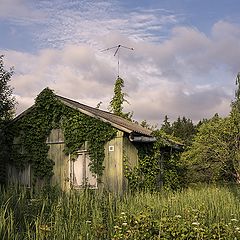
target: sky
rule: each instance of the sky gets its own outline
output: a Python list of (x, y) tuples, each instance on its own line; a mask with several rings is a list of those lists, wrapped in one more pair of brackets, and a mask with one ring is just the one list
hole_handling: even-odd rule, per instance
[(150, 123), (161, 125), (164, 116), (168, 115), (171, 121), (176, 120), (178, 116), (184, 116), (196, 122), (204, 118), (211, 118), (216, 112), (221, 116), (226, 116), (230, 110), (230, 105), (234, 97), (236, 75), (240, 70), (240, 0), (127, 0), (0, 0), (0, 55), (4, 54), (4, 62), (6, 70), (14, 65), (14, 74), (10, 83), (14, 88), (14, 95), (18, 103), (16, 113), (20, 113), (32, 105), (37, 95), (46, 87), (53, 89), (55, 93), (94, 107), (102, 101), (100, 109), (106, 110), (113, 95), (114, 84), (118, 74), (118, 57), (113, 55), (117, 48), (105, 51), (101, 50), (120, 45), (135, 49), (133, 51), (123, 48), (119, 49), (120, 68), (119, 74), (125, 83), (124, 91), (127, 95), (128, 104), (124, 104), (124, 111), (133, 113), (133, 118), (138, 121), (146, 120)]

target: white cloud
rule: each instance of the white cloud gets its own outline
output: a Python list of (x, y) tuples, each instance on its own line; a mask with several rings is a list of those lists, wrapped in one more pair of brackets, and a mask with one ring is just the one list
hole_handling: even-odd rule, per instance
[(1, 0), (0, 3), (0, 18), (7, 19), (7, 20), (16, 22), (17, 24), (21, 24), (25, 25), (26, 24), (37, 23), (37, 21), (41, 20), (44, 16), (43, 12), (41, 12), (37, 10), (30, 6), (29, 2), (25, 0)]
[[(136, 41), (131, 38), (117, 32), (110, 33), (93, 38), (97, 45), (105, 47), (114, 46), (118, 39), (123, 45), (134, 47), (134, 52), (122, 49), (120, 53), (120, 74), (126, 82), (124, 91), (128, 93), (131, 105), (126, 106), (126, 111), (134, 111), (134, 117), (138, 120), (146, 119), (159, 124), (166, 113), (173, 120), (180, 116), (184, 115), (196, 121), (202, 118), (210, 117), (217, 112), (224, 116), (228, 113), (231, 100), (233, 98), (234, 78), (240, 68), (239, 64), (240, 46), (239, 42), (240, 34), (239, 26), (224, 22), (218, 22), (213, 26), (211, 34), (208, 36), (196, 29), (184, 27), (178, 27), (174, 28), (170, 37), (159, 44), (145, 41)], [(113, 56), (114, 51), (101, 53), (94, 45), (83, 43), (77, 44), (67, 44), (61, 49), (52, 49), (46, 48), (34, 54), (9, 51), (5, 52), (7, 64), (15, 66), (16, 72), (12, 82), (19, 102), (19, 106), (26, 106), (44, 87), (48, 86), (56, 90), (58, 94), (78, 100), (93, 107), (100, 101), (105, 103), (104, 108), (106, 108), (112, 95), (113, 87), (117, 72), (117, 58)], [(143, 21), (148, 21), (148, 17), (142, 17)]]
[(119, 1), (89, 1), (85, 0), (81, 1), (75, 0), (65, 2), (60, 0), (43, 1), (39, 1), (37, 5), (41, 12), (43, 12), (46, 16), (41, 31), (42, 32), (36, 31), (35, 34), (39, 44), (43, 47), (63, 48), (67, 44), (76, 44), (84, 42), (92, 45), (99, 46), (98, 38), (113, 32), (118, 32), (136, 41), (151, 40), (158, 40), (162, 38), (161, 33), (163, 31), (168, 31), (168, 27), (177, 24), (180, 17), (170, 12), (163, 9), (149, 9), (138, 8), (130, 10), (123, 7)]

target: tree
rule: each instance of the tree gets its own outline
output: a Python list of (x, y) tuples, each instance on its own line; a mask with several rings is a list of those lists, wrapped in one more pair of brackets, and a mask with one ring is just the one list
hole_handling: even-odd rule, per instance
[(163, 122), (163, 123), (161, 127), (161, 131), (162, 130), (167, 134), (172, 134), (172, 130), (170, 122), (168, 121), (169, 119), (167, 115), (166, 114)]
[(232, 150), (232, 144), (233, 134), (231, 130), (231, 122), (230, 118), (221, 118), (215, 115), (214, 117), (207, 122), (202, 124), (199, 128), (199, 130), (194, 139), (191, 147), (189, 147), (187, 151), (182, 154), (181, 160), (186, 163), (188, 170), (188, 178), (190, 182), (207, 182), (207, 183), (219, 181), (235, 181), (237, 176), (236, 171), (234, 167), (234, 153)]
[(234, 181), (240, 184), (240, 73), (238, 73), (236, 80), (237, 88), (235, 94), (235, 99), (231, 105), (231, 111), (228, 117), (224, 118), (220, 118), (216, 113), (213, 118), (203, 123), (199, 126), (198, 131), (191, 147), (182, 155), (182, 159), (185, 160), (188, 165), (189, 171), (189, 177), (195, 182), (212, 182), (221, 180), (228, 181)]
[(129, 113), (123, 113), (123, 103), (125, 102), (129, 103), (128, 102), (125, 98), (126, 95), (127, 97), (127, 94), (122, 92), (122, 88), (124, 87), (124, 81), (122, 78), (118, 77), (116, 80), (114, 87), (114, 95), (111, 101), (110, 100), (110, 105), (109, 107), (110, 111), (119, 116), (123, 117), (127, 119), (131, 119), (132, 115), (132, 114), (128, 112)]
[(235, 92), (235, 99), (232, 103), (231, 106), (230, 119), (230, 123), (231, 131), (233, 136), (232, 137), (231, 145), (233, 154), (234, 154), (233, 159), (233, 163), (236, 174), (237, 182), (240, 183), (240, 73), (238, 73), (236, 79), (236, 84), (237, 88)]
[(1, 125), (10, 120), (13, 116), (13, 112), (15, 104), (15, 99), (12, 95), (13, 88), (8, 84), (10, 81), (13, 74), (13, 68), (10, 69), (10, 71), (5, 70), (4, 67), (3, 59), (3, 55), (1, 55), (0, 58), (0, 125)]
[(0, 152), (0, 183), (4, 183), (5, 181), (5, 173), (6, 175), (5, 166), (5, 162), (6, 162), (9, 155), (7, 142), (7, 138), (5, 126), (10, 120), (13, 116), (13, 112), (15, 104), (15, 99), (12, 95), (12, 88), (8, 83), (10, 82), (13, 72), (13, 68), (12, 68), (8, 71), (4, 69), (3, 57), (1, 54), (0, 59), (0, 147), (1, 145)]
[(188, 120), (184, 115), (183, 118), (178, 117), (177, 121), (173, 122), (172, 126), (173, 136), (177, 137), (183, 140), (186, 145), (190, 145), (194, 136), (196, 132), (196, 128), (192, 122), (192, 120), (188, 118)]
[(168, 120), (170, 120), (169, 119), (166, 115), (165, 117), (161, 128), (161, 130), (163, 130), (166, 134), (171, 135), (180, 139), (184, 142), (185, 145), (190, 145), (194, 136), (196, 133), (196, 125), (195, 127), (191, 119), (188, 118), (188, 120), (184, 115), (181, 120), (181, 117), (176, 118), (178, 119), (172, 123), (172, 126)]

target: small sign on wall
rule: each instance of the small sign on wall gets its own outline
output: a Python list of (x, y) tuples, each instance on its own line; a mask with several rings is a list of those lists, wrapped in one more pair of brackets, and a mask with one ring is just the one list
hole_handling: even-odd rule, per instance
[(114, 150), (114, 146), (109, 146), (109, 152), (113, 152)]

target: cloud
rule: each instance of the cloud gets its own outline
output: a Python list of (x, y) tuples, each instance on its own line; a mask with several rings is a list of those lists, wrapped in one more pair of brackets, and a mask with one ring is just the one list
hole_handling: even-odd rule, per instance
[(12, 21), (18, 24), (24, 25), (26, 24), (37, 23), (37, 21), (41, 20), (44, 16), (43, 12), (41, 12), (37, 10), (30, 6), (29, 2), (25, 0), (1, 0), (0, 3), (0, 18), (10, 21)]
[[(213, 116), (217, 112), (221, 115), (225, 115), (229, 112), (231, 100), (234, 94), (234, 78), (240, 68), (238, 59), (240, 54), (240, 47), (239, 43), (240, 33), (239, 26), (221, 21), (213, 25), (211, 33), (207, 35), (194, 28), (180, 26), (173, 29), (169, 38), (158, 43), (146, 41), (137, 41), (118, 32), (114, 32), (94, 38), (98, 46), (107, 47), (114, 46), (119, 39), (123, 45), (134, 47), (134, 51), (129, 51), (125, 49), (120, 50), (120, 75), (125, 81), (124, 91), (128, 93), (128, 99), (131, 104), (125, 106), (126, 111), (134, 111), (134, 119), (160, 123), (166, 113), (173, 120), (184, 115), (196, 121)], [(100, 52), (97, 46), (86, 43), (78, 43), (76, 44), (65, 44), (61, 49), (45, 48), (33, 54), (14, 51), (5, 51), (6, 61), (9, 66), (14, 65), (16, 70), (12, 83), (15, 88), (15, 92), (18, 97), (19, 107), (30, 105), (35, 97), (44, 87), (48, 86), (56, 90), (57, 94), (71, 98), (95, 107), (99, 101), (105, 102), (102, 107), (106, 109), (113, 93), (113, 88), (117, 73), (117, 58), (113, 56), (114, 51)], [(143, 17), (141, 21), (153, 21), (148, 17)]]
[(68, 44), (86, 43), (100, 47), (98, 39), (112, 32), (118, 32), (125, 36), (127, 36), (131, 39), (136, 41), (155, 40), (162, 39), (161, 32), (168, 32), (169, 26), (176, 25), (179, 21), (180, 17), (172, 12), (167, 11), (163, 9), (145, 9), (141, 8), (129, 9), (123, 7), (120, 1), (109, 1), (107, 2), (102, 0), (96, 1), (89, 1), (85, 0), (81, 1), (75, 0), (65, 2), (61, 0), (43, 1), (39, 1), (37, 5), (39, 10), (45, 14), (46, 18), (42, 25), (41, 32), (38, 31), (34, 32), (37, 42), (43, 47), (48, 47), (61, 48)]

